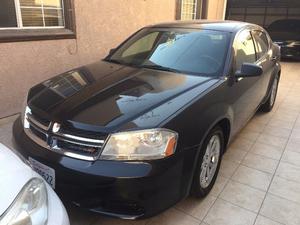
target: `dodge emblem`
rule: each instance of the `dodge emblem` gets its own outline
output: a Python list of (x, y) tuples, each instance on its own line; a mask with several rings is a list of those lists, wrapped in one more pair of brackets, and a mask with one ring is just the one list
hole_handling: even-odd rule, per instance
[(53, 125), (52, 130), (53, 133), (55, 133), (59, 132), (61, 125), (60, 124), (55, 122)]

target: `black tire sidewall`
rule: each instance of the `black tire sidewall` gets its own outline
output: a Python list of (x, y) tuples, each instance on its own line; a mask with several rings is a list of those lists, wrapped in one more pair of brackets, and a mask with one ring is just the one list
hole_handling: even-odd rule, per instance
[[(275, 104), (277, 97), (278, 90), (279, 80), (279, 75), (277, 75), (279, 74), (275, 75), (273, 80), (269, 95), (268, 100), (267, 99), (266, 103), (263, 104), (261, 108), (262, 108), (262, 111), (266, 112), (270, 112), (273, 108)], [(275, 98), (273, 103), (271, 106), (271, 101), (272, 91), (273, 85), (276, 79), (277, 79), (277, 86)]]
[[(219, 172), (220, 167), (222, 159), (222, 156), (224, 152), (225, 147), (224, 136), (222, 129), (218, 126), (211, 130), (205, 139), (200, 149), (199, 148), (200, 152), (197, 163), (197, 167), (196, 167), (193, 179), (193, 182), (191, 190), (191, 194), (196, 197), (204, 197), (210, 192), (214, 185)], [(200, 184), (200, 179), (201, 167), (208, 143), (213, 135), (218, 135), (220, 139), (221, 145), (220, 154), (218, 163), (216, 171), (212, 180), (210, 184), (207, 188), (202, 188)]]

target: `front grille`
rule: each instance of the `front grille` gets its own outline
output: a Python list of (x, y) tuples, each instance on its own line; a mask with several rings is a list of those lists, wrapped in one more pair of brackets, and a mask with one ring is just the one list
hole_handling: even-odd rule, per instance
[(31, 113), (33, 114), (31, 114), (34, 119), (38, 122), (44, 126), (49, 127), (50, 123), (50, 120), (47, 119), (33, 112)]
[(42, 140), (46, 142), (47, 142), (47, 137), (46, 133), (42, 132), (37, 128), (33, 125), (31, 123), (30, 129), (32, 133)]
[(30, 125), (35, 127), (40, 130), (44, 131), (48, 131), (50, 127), (50, 122), (46, 123), (42, 121), (41, 120), (40, 118), (33, 115), (33, 114), (28, 113), (27, 112), (26, 117)]
[(80, 153), (84, 153), (88, 155), (93, 155), (98, 152), (98, 147), (96, 146), (87, 146), (79, 144), (68, 142), (60, 140), (57, 141), (57, 146), (60, 148), (72, 150), (72, 151)]
[(103, 144), (95, 144), (84, 142), (79, 142), (73, 139), (66, 139), (58, 136), (54, 136), (51, 141), (52, 141), (51, 145), (52, 145), (54, 149), (67, 149), (68, 151), (73, 153), (82, 155), (86, 157), (93, 157), (98, 155), (102, 148)]
[(106, 137), (90, 138), (79, 136), (73, 135), (69, 132), (68, 134), (64, 128), (62, 133), (62, 131), (55, 132), (51, 132), (53, 124), (49, 121), (43, 120), (35, 114), (31, 113), (27, 113), (26, 117), (30, 127), (24, 129), (29, 137), (38, 144), (48, 149), (56, 152), (62, 154), (75, 158), (92, 161), (97, 159), (101, 151), (105, 141)]

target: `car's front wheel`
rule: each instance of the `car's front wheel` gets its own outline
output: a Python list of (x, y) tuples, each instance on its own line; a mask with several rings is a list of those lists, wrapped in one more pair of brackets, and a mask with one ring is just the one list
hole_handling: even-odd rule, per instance
[(273, 109), (275, 102), (277, 94), (279, 81), (279, 75), (276, 75), (274, 79), (272, 84), (271, 91), (270, 95), (265, 103), (261, 106), (261, 110), (264, 112), (269, 112)]
[(223, 132), (221, 128), (217, 126), (213, 129), (210, 132), (206, 138), (201, 148), (196, 170), (194, 176), (191, 192), (191, 194), (197, 197), (204, 197), (209, 193), (213, 186), (216, 180), (219, 170), (223, 152), (224, 152), (224, 136)]

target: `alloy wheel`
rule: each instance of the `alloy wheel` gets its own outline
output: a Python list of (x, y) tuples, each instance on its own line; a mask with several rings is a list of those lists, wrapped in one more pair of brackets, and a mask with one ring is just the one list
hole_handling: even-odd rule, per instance
[(217, 169), (219, 160), (220, 159), (221, 145), (221, 141), (219, 135), (213, 135), (209, 141), (207, 145), (204, 157), (203, 156), (203, 161), (201, 165), (200, 182), (201, 189), (202, 188), (207, 188), (210, 184), (212, 181)]

